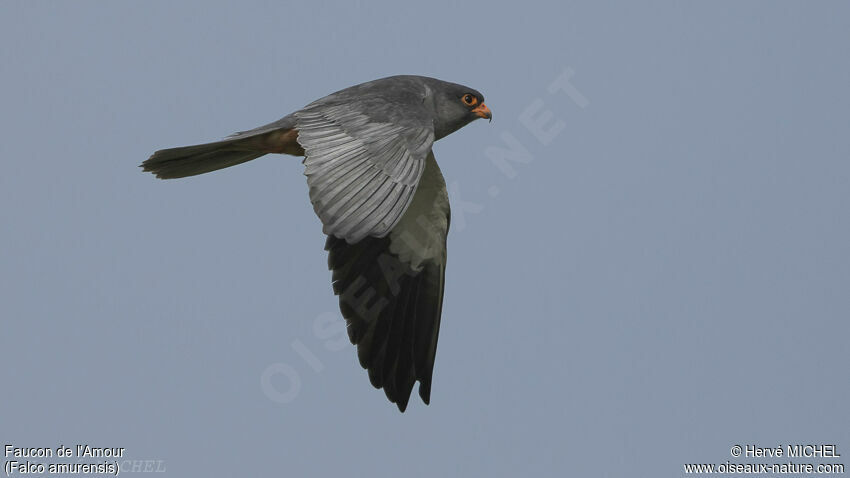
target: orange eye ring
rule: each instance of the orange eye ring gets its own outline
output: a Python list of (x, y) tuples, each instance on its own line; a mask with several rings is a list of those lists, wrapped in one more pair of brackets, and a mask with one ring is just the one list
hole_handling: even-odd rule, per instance
[(475, 95), (471, 94), (464, 94), (461, 99), (464, 104), (468, 106), (474, 106), (478, 103), (478, 99)]

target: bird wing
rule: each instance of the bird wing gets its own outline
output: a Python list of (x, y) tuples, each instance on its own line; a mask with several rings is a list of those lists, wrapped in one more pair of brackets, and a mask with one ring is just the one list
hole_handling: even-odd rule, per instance
[(426, 404), (430, 401), (431, 382), (440, 323), (444, 287), (446, 254), (446, 237), (449, 229), (450, 209), (444, 180), (432, 153), (428, 153), (421, 180), (409, 207), (389, 234), (383, 237), (367, 237), (353, 245), (338, 237), (329, 236), (326, 243), (335, 294), (339, 296), (341, 311), (347, 322), (349, 337), (356, 346), (361, 366), (368, 370), (371, 383), (377, 388), (383, 388), (388, 399), (404, 412), (416, 380), (420, 381), (419, 394)]
[(365, 104), (361, 107), (351, 102), (339, 104), (314, 104), (294, 114), (299, 143), (305, 151), (304, 162), (311, 202), (323, 225), (323, 232), (355, 243), (368, 236), (385, 237), (401, 218), (413, 198), (434, 138), (433, 125), (416, 124), (412, 114), (407, 121), (377, 121), (371, 116), (384, 111), (376, 110), (373, 104)]

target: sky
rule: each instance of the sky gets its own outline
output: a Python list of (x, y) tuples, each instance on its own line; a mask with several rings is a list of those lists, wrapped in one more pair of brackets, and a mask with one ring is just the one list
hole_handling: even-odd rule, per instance
[[(687, 463), (758, 463), (760, 459), (732, 455), (734, 445), (835, 444), (843, 457), (796, 461), (844, 464), (850, 454), (850, 323), (850, 87), (850, 8), (845, 2), (259, 2), (6, 2), (0, 4), (0, 159), (0, 390), (0, 443), (17, 447), (125, 447), (120, 472), (159, 472), (158, 476), (681, 476)], [(224, 171), (164, 182), (137, 168), (156, 149), (205, 142), (275, 120), (334, 90), (393, 74), (421, 74), (468, 85), (482, 92), (495, 118), (471, 124), (433, 146), (453, 201), (444, 307), (430, 406), (413, 397), (404, 415), (370, 384), (347, 340), (330, 283), (321, 225), (312, 210), (299, 158), (271, 155)], [(34, 459), (43, 463), (98, 461), (79, 457)]]

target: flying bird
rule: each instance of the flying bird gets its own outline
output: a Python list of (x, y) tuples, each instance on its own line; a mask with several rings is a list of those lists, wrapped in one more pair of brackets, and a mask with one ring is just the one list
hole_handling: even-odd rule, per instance
[(162, 179), (182, 178), (230, 167), (272, 153), (302, 156), (312, 205), (323, 225), (333, 285), (351, 342), (357, 346), (358, 359), (376, 388), (383, 388), (388, 399), (404, 413), (415, 382), (419, 380), (419, 396), (429, 404), (445, 282), (446, 240), (450, 222), (450, 209), (445, 182), (432, 151), (432, 144), (478, 118), (493, 119), (481, 93), (469, 87), (422, 76), (394, 76), (353, 86), (326, 96), (274, 122), (250, 130), (239, 132), (217, 142), (159, 150), (140, 166)]

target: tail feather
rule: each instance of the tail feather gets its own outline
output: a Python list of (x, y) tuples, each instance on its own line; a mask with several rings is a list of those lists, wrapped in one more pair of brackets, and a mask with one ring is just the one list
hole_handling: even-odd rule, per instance
[(159, 150), (140, 165), (144, 171), (154, 173), (158, 178), (167, 179), (186, 177), (205, 173), (229, 167), (255, 159), (269, 153), (279, 153), (300, 156), (304, 156), (304, 150), (297, 141), (297, 132), (294, 128), (294, 116), (288, 115), (282, 119), (254, 129), (236, 133), (220, 141), (202, 144)]
[(238, 149), (234, 142), (225, 140), (211, 143), (166, 149), (157, 151), (147, 160), (140, 164), (144, 171), (154, 173), (158, 178), (167, 179), (186, 177), (209, 172), (243, 163), (267, 154), (262, 152)]

